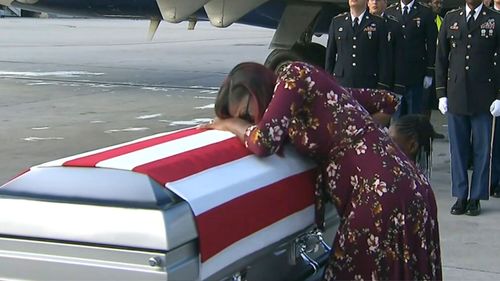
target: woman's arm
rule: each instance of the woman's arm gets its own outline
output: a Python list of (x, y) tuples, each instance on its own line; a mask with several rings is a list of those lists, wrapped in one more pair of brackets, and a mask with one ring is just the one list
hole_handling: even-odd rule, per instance
[(370, 89), (365, 89), (345, 88), (369, 113), (373, 118), (376, 122), (384, 126), (387, 126), (393, 113), (395, 112), (399, 105), (399, 99), (396, 94), (386, 90)]
[(397, 98), (397, 95), (387, 90), (373, 89), (363, 89), (349, 88), (345, 88), (370, 114), (374, 114), (380, 112), (385, 113), (391, 115), (395, 112), (399, 104), (399, 98)]

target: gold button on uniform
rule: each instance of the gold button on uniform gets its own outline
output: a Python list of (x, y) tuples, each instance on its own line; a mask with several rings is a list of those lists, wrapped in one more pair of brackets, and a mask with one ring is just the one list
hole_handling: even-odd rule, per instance
[(356, 45), (353, 45), (353, 49), (356, 49)]
[(469, 66), (467, 66), (466, 65), (465, 70), (469, 70)]
[(353, 62), (352, 65), (353, 66), (355, 67), (356, 65), (357, 64)]
[(467, 61), (469, 58), (468, 54), (465, 58)]
[(468, 34), (468, 38), (471, 38), (473, 36), (470, 34)]
[(353, 36), (353, 40), (356, 40), (358, 38), (354, 37)]

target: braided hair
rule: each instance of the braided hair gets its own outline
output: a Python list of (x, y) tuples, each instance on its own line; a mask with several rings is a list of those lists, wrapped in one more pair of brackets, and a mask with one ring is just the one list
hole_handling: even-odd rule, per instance
[(399, 135), (408, 140), (413, 140), (417, 143), (417, 148), (414, 155), (407, 155), (413, 159), (418, 167), (425, 173), (429, 179), (431, 175), (432, 153), (432, 145), (435, 133), (434, 128), (426, 116), (415, 114), (409, 114), (411, 115), (406, 115), (398, 119), (393, 125), (398, 135)]

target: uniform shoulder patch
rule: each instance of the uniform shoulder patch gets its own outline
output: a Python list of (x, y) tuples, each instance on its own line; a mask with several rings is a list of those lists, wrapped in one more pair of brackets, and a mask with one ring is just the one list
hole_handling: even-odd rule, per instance
[(341, 13), (335, 16), (334, 18), (344, 17), (344, 16), (348, 15), (348, 12), (343, 12), (345, 13)]

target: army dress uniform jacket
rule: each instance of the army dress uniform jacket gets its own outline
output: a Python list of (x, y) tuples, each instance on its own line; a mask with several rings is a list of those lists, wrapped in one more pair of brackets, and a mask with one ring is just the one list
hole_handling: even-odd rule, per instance
[(404, 73), (400, 71), (396, 72), (395, 66), (403, 64), (399, 61), (402, 57), (402, 46), (401, 46), (403, 38), (401, 25), (400, 24), (395, 17), (394, 17), (385, 13), (382, 16), (386, 23), (387, 31), (388, 35), (389, 53), (387, 65), (393, 66), (389, 68), (389, 85), (391, 85), (393, 91), (399, 94), (403, 94), (405, 86), (404, 87), (403, 75)]
[(344, 13), (334, 17), (330, 25), (328, 42), (326, 56), (326, 70), (334, 76), (343, 87), (364, 88), (382, 88), (389, 89), (389, 75), (390, 71), (388, 63), (388, 48), (387, 33), (385, 23), (381, 17), (372, 15), (366, 11), (356, 33), (354, 33), (352, 20), (349, 13)]
[(397, 54), (395, 68), (395, 72), (402, 74), (401, 81), (406, 86), (414, 86), (423, 83), (424, 76), (434, 76), (434, 68), (436, 47), (437, 29), (434, 19), (434, 14), (430, 8), (423, 5), (415, 0), (413, 5), (407, 17), (403, 18), (401, 6), (399, 2), (388, 7), (385, 13), (396, 18), (401, 25), (403, 39), (401, 45), (402, 51)]
[(500, 36), (497, 24), (500, 24), (500, 14), (488, 8), (483, 6), (476, 19), (469, 30), (467, 25), (465, 8), (456, 9), (447, 13), (440, 30), (438, 41), (438, 48), (436, 56), (436, 92), (438, 97), (448, 97), (448, 109), (450, 113), (466, 115), (473, 115), (477, 113), (487, 113), (492, 102), (496, 99), (500, 99), (500, 78), (498, 58), (500, 51)]

